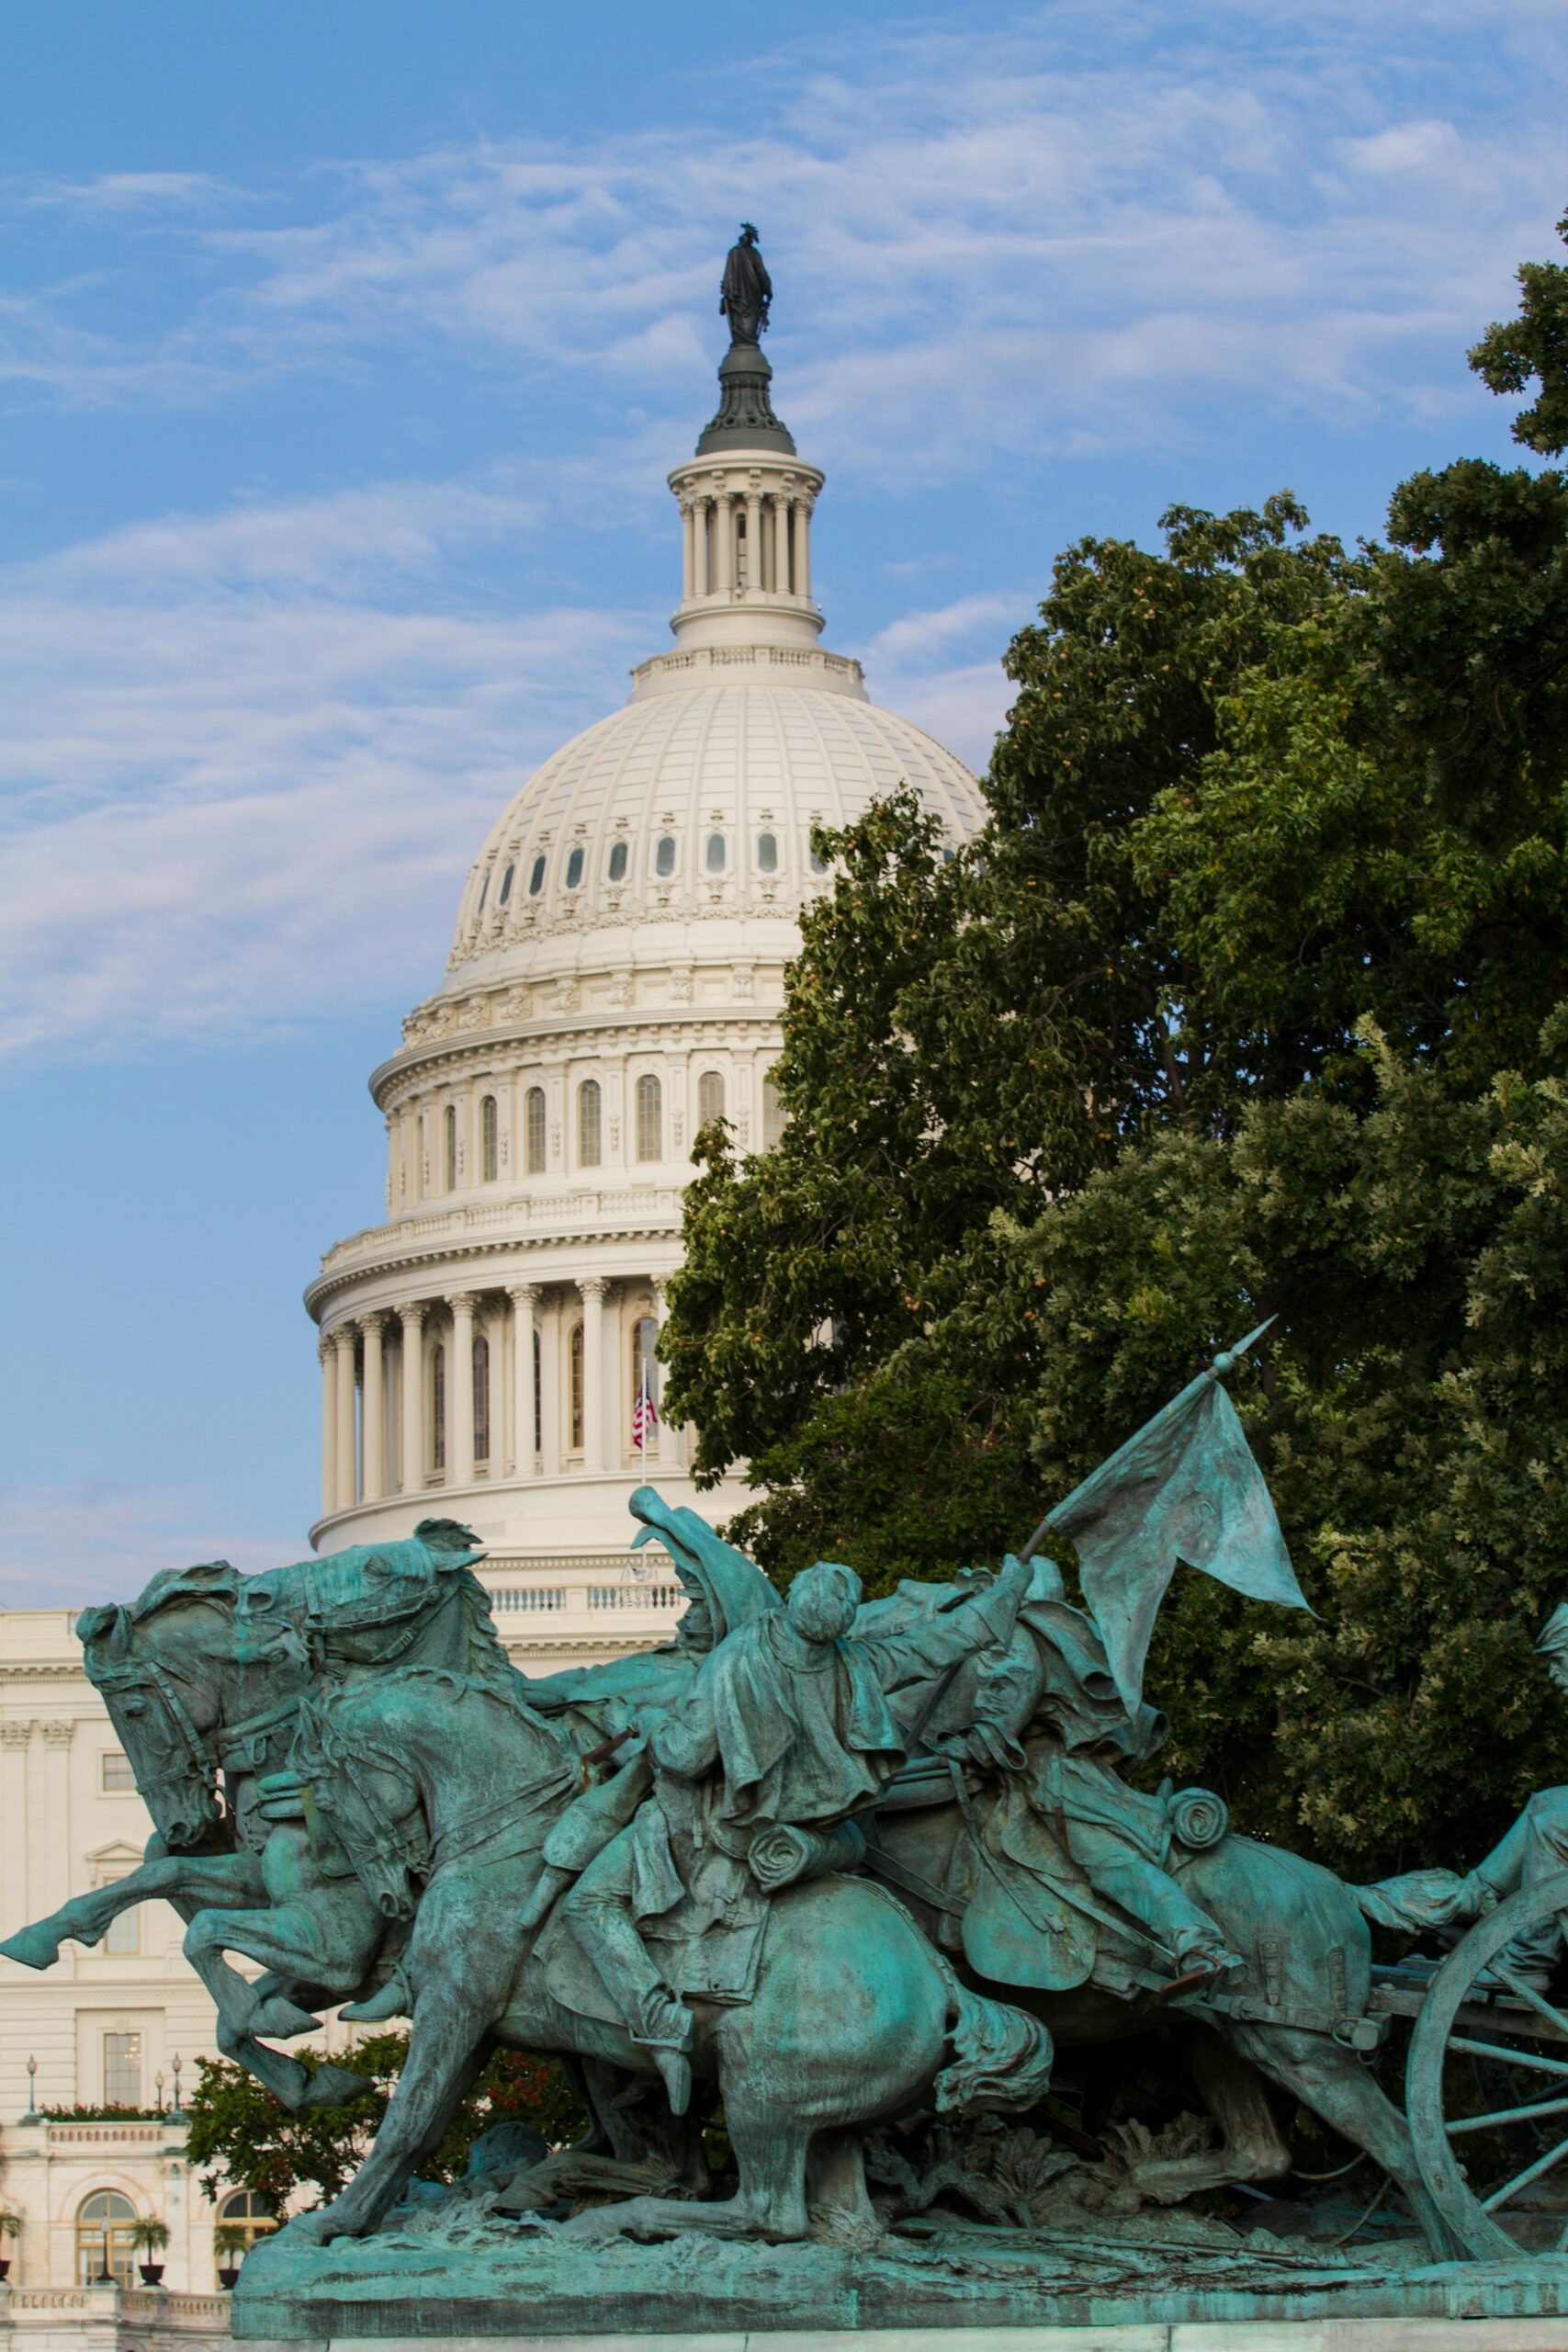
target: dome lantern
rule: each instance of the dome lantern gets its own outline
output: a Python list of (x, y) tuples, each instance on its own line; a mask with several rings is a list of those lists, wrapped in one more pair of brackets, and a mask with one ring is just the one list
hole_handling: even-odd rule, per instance
[(772, 368), (759, 344), (771, 305), (772, 288), (750, 224), (743, 224), (741, 237), (728, 256), (720, 307), (732, 326), (732, 343), (719, 368), (720, 406), (698, 441), (694, 458), (668, 477), (682, 517), (682, 593), (671, 625), (682, 652), (746, 648), (810, 650), (821, 634), (822, 617), (811, 595), (810, 522), (823, 474), (799, 459), (792, 435), (772, 410)]

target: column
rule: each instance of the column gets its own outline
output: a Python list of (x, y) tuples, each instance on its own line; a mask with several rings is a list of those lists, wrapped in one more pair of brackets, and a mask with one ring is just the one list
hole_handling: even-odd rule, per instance
[(690, 601), (694, 594), (695, 568), (695, 508), (693, 501), (688, 498), (681, 502), (682, 523), (682, 601)]
[(324, 1335), (319, 1339), (318, 1352), (322, 1373), (321, 1453), (321, 1511), (323, 1518), (336, 1510), (336, 1378), (337, 1351), (331, 1338)]
[(488, 1345), (487, 1366), (487, 1388), (489, 1439), (488, 1468), (491, 1481), (499, 1481), (503, 1476), (506, 1444), (504, 1416), (505, 1362), (507, 1318), (503, 1309), (496, 1306), (486, 1318), (485, 1330)]
[(761, 502), (760, 491), (749, 492), (746, 500), (747, 592), (761, 591), (763, 585), (761, 531)]
[(428, 1457), (428, 1445), (425, 1423), (425, 1385), (423, 1358), (423, 1323), (426, 1311), (425, 1302), (412, 1302), (399, 1308), (402, 1333), (402, 1413), (400, 1488), (403, 1493), (416, 1493), (424, 1487)]
[(733, 497), (725, 492), (715, 501), (715, 574), (713, 587), (716, 594), (729, 594), (735, 583), (733, 551)]
[(9, 1936), (31, 1919), (42, 1916), (29, 1907), (28, 1881), (28, 1851), (32, 1825), (27, 1801), (28, 1750), (32, 1726), (30, 1720), (0, 1723), (0, 1818), (6, 1824), (5, 1853), (0, 1860), (0, 1936)]
[(447, 1301), (453, 1316), (446, 1381), (446, 1406), (448, 1420), (447, 1480), (448, 1486), (470, 1486), (474, 1476), (473, 1351), (473, 1321), (478, 1295), (468, 1292), (452, 1295)]
[(366, 1500), (381, 1498), (388, 1491), (387, 1459), (387, 1423), (384, 1349), (384, 1337), (388, 1317), (384, 1312), (374, 1312), (362, 1318), (364, 1362), (362, 1450), (363, 1453), (363, 1494)]
[(45, 1721), (40, 1725), (43, 1742), (43, 1836), (39, 1841), (41, 1869), (39, 1874), (39, 1907), (31, 1916), (46, 1916), (68, 1900), (72, 1893), (71, 1871), (76, 1847), (71, 1815), (70, 1794), (70, 1747), (75, 1726), (73, 1720)]
[(534, 1476), (536, 1455), (535, 1438), (536, 1408), (534, 1348), (535, 1318), (538, 1292), (535, 1284), (522, 1284), (512, 1287), (509, 1294), (513, 1306), (513, 1401), (514, 1421), (513, 1449), (515, 1476), (522, 1478)]
[(709, 501), (704, 496), (694, 503), (694, 595), (698, 598), (705, 597), (709, 589)]
[(808, 602), (810, 597), (809, 549), (808, 545), (808, 505), (803, 497), (794, 502), (793, 512), (794, 555), (793, 576), (795, 595), (802, 601)]
[(587, 1472), (602, 1471), (605, 1468), (604, 1316), (608, 1283), (604, 1277), (584, 1277), (578, 1283), (583, 1308), (584, 1445), (583, 1466)]
[(331, 1334), (337, 1356), (335, 1386), (336, 1390), (335, 1495), (334, 1510), (352, 1509), (358, 1497), (355, 1419), (355, 1325), (351, 1321), (335, 1326)]

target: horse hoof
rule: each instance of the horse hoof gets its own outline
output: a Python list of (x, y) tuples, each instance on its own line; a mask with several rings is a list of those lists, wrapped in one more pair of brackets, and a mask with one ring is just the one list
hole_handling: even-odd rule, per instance
[(48, 1970), (60, 1957), (60, 1946), (39, 1928), (29, 1927), (22, 1929), (0, 1944), (0, 1955), (39, 1971)]
[(325, 2063), (311, 2075), (308, 2089), (301, 2103), (308, 2109), (341, 2106), (364, 2096), (372, 2086), (365, 2075)]
[(320, 2030), (321, 2020), (280, 1996), (276, 1996), (260, 2004), (253, 2013), (247, 2030), (253, 2035), (265, 2034), (285, 2039)]

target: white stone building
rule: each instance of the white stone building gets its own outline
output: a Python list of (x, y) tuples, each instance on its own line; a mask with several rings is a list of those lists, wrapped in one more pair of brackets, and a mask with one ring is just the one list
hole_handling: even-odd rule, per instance
[[(930, 735), (868, 700), (859, 662), (824, 650), (810, 583), (812, 519), (823, 481), (772, 413), (761, 352), (739, 345), (725, 362), (721, 411), (670, 481), (681, 514), (682, 594), (672, 648), (635, 670), (628, 704), (566, 745), (524, 784), (495, 823), (468, 878), (443, 985), (405, 1021), (401, 1045), (370, 1079), (389, 1137), (385, 1218), (330, 1248), (307, 1294), (322, 1359), (322, 1512), (310, 1536), (318, 1551), (406, 1533), (427, 1513), (459, 1517), (485, 1541), (500, 1631), (525, 1671), (590, 1661), (665, 1637), (678, 1595), (651, 1554), (630, 1555), (627, 1496), (642, 1481), (723, 1517), (745, 1490), (693, 1491), (686, 1433), (639, 1416), (639, 1400), (660, 1403), (655, 1344), (697, 1128), (723, 1114), (746, 1151), (768, 1148), (781, 1115), (769, 1077), (800, 910), (829, 883), (809, 839), (903, 783), (915, 787), (956, 843), (983, 814), (976, 779)], [(21, 2216), (0, 2332), (79, 2346), (89, 2334), (158, 2334), (135, 2295), (91, 2283), (105, 2229), (111, 2269), (128, 2275), (127, 2219), (154, 2215), (170, 2224), (162, 2332), (214, 2333), (213, 2210), (187, 2177), (177, 2121), (76, 2119), (21, 2123), (34, 2059), (38, 2106), (156, 2105), (212, 2043), (210, 2005), (180, 1955), (180, 1921), (161, 1905), (132, 1914), (107, 1949), (68, 1951), (47, 1976), (0, 1960), (0, 2207)], [(0, 1612), (0, 1935), (135, 1863), (150, 1828), (62, 1611)]]

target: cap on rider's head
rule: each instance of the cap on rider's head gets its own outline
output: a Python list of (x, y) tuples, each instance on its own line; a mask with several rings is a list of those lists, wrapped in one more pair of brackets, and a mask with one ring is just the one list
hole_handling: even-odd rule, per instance
[(1538, 1637), (1535, 1646), (1537, 1653), (1557, 1657), (1568, 1657), (1568, 1604), (1560, 1604), (1550, 1616)]
[(792, 1626), (807, 1640), (821, 1644), (840, 1638), (849, 1630), (861, 1601), (863, 1589), (857, 1573), (842, 1564), (819, 1561), (798, 1576), (789, 1589), (786, 1606)]

